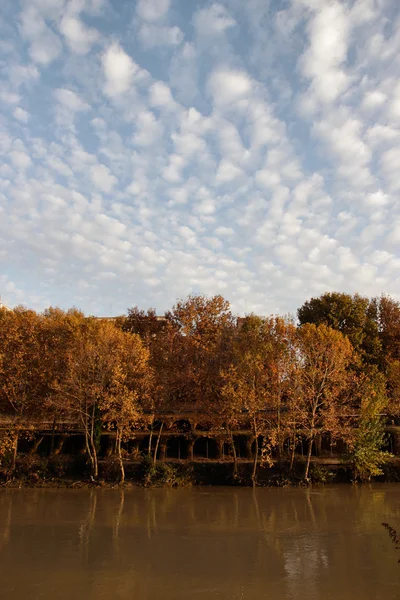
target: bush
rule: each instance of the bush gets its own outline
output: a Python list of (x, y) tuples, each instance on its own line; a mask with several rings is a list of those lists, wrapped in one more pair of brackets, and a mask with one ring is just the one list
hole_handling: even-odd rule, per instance
[(324, 484), (331, 483), (335, 478), (335, 473), (324, 467), (313, 464), (311, 464), (309, 474), (311, 482), (317, 484)]
[(147, 455), (143, 457), (141, 465), (142, 477), (142, 482), (145, 487), (153, 486), (176, 487), (182, 487), (192, 485), (192, 479), (191, 472), (188, 470), (181, 472), (177, 466), (162, 462), (154, 464), (152, 458)]

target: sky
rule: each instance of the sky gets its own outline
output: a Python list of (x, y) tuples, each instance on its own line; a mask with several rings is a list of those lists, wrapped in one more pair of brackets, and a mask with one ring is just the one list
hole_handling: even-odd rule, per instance
[(80, 308), (90, 315), (123, 315), (128, 307), (155, 308), (160, 315), (190, 293), (225, 296), (236, 314), (294, 313), (306, 300), (331, 290), (373, 296), (387, 293), (400, 301), (400, 3), (396, 0), (102, 0), (0, 0), (0, 293), (4, 303), (12, 307), (21, 304), (39, 310), (52, 306)]

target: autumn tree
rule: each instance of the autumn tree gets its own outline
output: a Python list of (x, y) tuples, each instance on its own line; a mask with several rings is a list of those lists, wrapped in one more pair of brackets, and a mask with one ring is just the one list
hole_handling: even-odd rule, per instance
[[(213, 405), (217, 406), (221, 386), (220, 381), (220, 372), (222, 367), (227, 361), (229, 349), (229, 341), (234, 322), (229, 303), (221, 296), (214, 296), (210, 298), (199, 295), (191, 295), (187, 300), (178, 302), (166, 316), (171, 325), (172, 330), (176, 333), (172, 336), (171, 352), (168, 358), (172, 367), (171, 373), (173, 378), (172, 384), (176, 383), (172, 400), (176, 406), (194, 406), (203, 411), (212, 410)], [(214, 416), (218, 411), (214, 410)]]
[(86, 452), (90, 462), (92, 477), (97, 478), (98, 474), (98, 448), (101, 431), (101, 406), (106, 402), (116, 385), (115, 378), (120, 366), (118, 352), (121, 332), (115, 327), (113, 323), (100, 321), (93, 319), (86, 319), (76, 333), (76, 337), (68, 353), (65, 375), (55, 387), (58, 397), (58, 406), (79, 421), (84, 431)]
[(107, 428), (115, 430), (116, 434), (116, 448), (121, 474), (121, 483), (125, 478), (125, 474), (122, 453), (122, 442), (133, 438), (134, 433), (143, 422), (143, 408), (152, 394), (153, 382), (152, 372), (149, 363), (149, 352), (137, 334), (130, 335), (115, 329), (113, 333), (113, 341), (114, 363), (111, 370), (109, 385), (102, 396), (99, 407), (102, 412), (102, 420)]
[(299, 396), (299, 402), (297, 408), (297, 419), (301, 424), (303, 433), (308, 442), (308, 447), (304, 478), (308, 479), (313, 444), (317, 434), (328, 432), (334, 437), (340, 432), (340, 418), (343, 406), (346, 402), (346, 393), (351, 375), (349, 367), (354, 359), (352, 346), (348, 338), (339, 332), (325, 325), (306, 324), (298, 329), (298, 357), (300, 369), (298, 374)]
[(41, 356), (40, 369), (42, 384), (42, 405), (52, 423), (52, 431), (50, 452), (54, 452), (54, 439), (57, 423), (62, 417), (67, 415), (67, 406), (63, 406), (63, 400), (59, 398), (56, 390), (66, 374), (68, 361), (79, 332), (85, 321), (83, 313), (75, 309), (64, 311), (58, 308), (50, 307), (44, 311), (41, 317), (37, 341)]
[(123, 331), (136, 334), (148, 345), (163, 331), (167, 324), (166, 318), (162, 316), (157, 316), (155, 309), (150, 308), (146, 311), (142, 310), (137, 306), (128, 309), (128, 315), (118, 319), (117, 324)]
[(283, 451), (283, 443), (287, 435), (290, 421), (287, 412), (288, 398), (292, 391), (293, 377), (296, 368), (295, 329), (292, 324), (279, 318), (270, 318), (264, 319), (252, 315), (244, 319), (234, 341), (233, 361), (228, 369), (223, 372), (224, 384), (222, 390), (223, 403), (220, 413), (225, 416), (227, 428), (232, 431), (232, 427), (245, 419), (249, 421), (252, 431), (255, 448), (252, 476), (253, 486), (256, 482), (260, 435), (264, 439), (261, 451), (263, 461), (271, 461), (271, 451), (276, 448), (281, 459)]
[(0, 413), (6, 416), (10, 423), (8, 436), (12, 445), (11, 470), (15, 469), (18, 441), (21, 431), (27, 431), (31, 426), (35, 416), (43, 411), (42, 403), (41, 350), (38, 343), (38, 330), (40, 326), (40, 318), (34, 311), (18, 308), (12, 311), (0, 310)]
[[(127, 317), (117, 319), (117, 326), (129, 334), (138, 335), (149, 352), (149, 364), (154, 374), (152, 388), (152, 394), (147, 395), (144, 401), (143, 408), (146, 415), (146, 421), (149, 431), (148, 454), (155, 462), (163, 424), (159, 422), (159, 415), (174, 403), (170, 400), (176, 395), (175, 389), (180, 389), (179, 380), (180, 371), (173, 366), (177, 363), (177, 355), (181, 355), (179, 351), (179, 342), (177, 338), (178, 330), (166, 316), (158, 316), (153, 308), (145, 311), (135, 307), (128, 309)], [(158, 434), (156, 440), (154, 434)]]

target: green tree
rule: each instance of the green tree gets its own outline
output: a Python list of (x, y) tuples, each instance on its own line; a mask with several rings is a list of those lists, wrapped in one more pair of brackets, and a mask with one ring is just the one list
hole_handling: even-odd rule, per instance
[(349, 338), (355, 350), (365, 362), (373, 364), (380, 364), (382, 347), (379, 335), (375, 304), (370, 302), (368, 298), (356, 294), (352, 295), (344, 293), (333, 292), (324, 294), (317, 298), (312, 298), (303, 304), (298, 310), (298, 318), (301, 325), (308, 323), (318, 325), (323, 324), (341, 332)]
[(386, 440), (385, 427), (387, 405), (388, 401), (384, 376), (375, 369), (371, 369), (369, 374), (361, 373), (357, 379), (353, 394), (358, 400), (357, 416), (350, 421), (351, 427), (348, 428), (348, 441), (355, 480), (368, 481), (373, 477), (382, 474), (382, 467), (391, 455), (387, 452), (382, 450)]

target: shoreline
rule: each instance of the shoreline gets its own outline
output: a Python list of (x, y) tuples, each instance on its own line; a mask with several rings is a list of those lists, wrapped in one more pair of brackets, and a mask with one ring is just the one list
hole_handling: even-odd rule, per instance
[[(32, 488), (55, 489), (117, 489), (135, 488), (208, 486), (253, 487), (251, 475), (253, 465), (252, 461), (238, 461), (237, 475), (233, 476), (233, 462), (212, 460), (206, 461), (158, 461), (155, 466), (150, 460), (126, 461), (124, 465), (126, 474), (125, 481), (121, 483), (115, 459), (99, 460), (99, 477), (95, 481), (89, 474), (84, 465), (77, 465), (72, 456), (66, 456), (61, 463), (54, 464), (49, 458), (27, 456), (18, 458), (15, 474), (3, 473), (0, 477), (0, 488), (5, 489)], [(364, 483), (354, 481), (354, 476), (350, 464), (344, 460), (337, 458), (313, 458), (309, 480), (305, 481), (303, 477), (304, 461), (298, 460), (290, 471), (288, 464), (258, 465), (256, 487), (304, 487), (313, 485)], [(367, 483), (400, 483), (400, 458), (392, 458), (384, 466), (382, 475), (370, 479)]]

